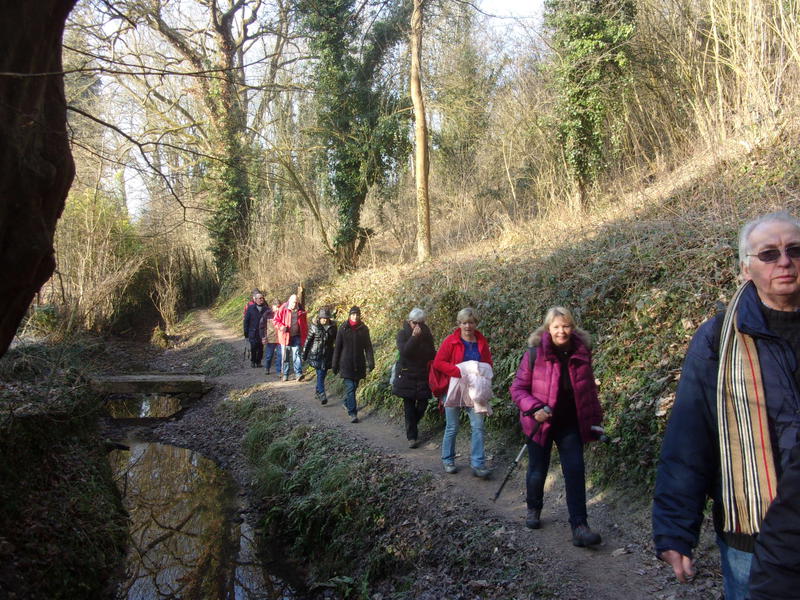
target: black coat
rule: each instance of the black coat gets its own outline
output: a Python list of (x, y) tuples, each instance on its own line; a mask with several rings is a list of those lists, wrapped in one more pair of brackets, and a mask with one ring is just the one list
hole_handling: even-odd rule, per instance
[(310, 326), (303, 350), (302, 359), (316, 369), (330, 369), (332, 365), (335, 341), (337, 333), (335, 323), (329, 319), (328, 324), (323, 326), (315, 319)]
[(269, 311), (270, 307), (265, 304), (267, 303), (262, 304), (262, 310), (258, 311), (258, 307), (255, 303), (248, 306), (245, 312), (243, 320), (243, 334), (251, 341), (261, 341), (261, 335), (259, 331), (259, 324), (264, 311)]
[(781, 477), (777, 489), (777, 496), (769, 508), (761, 526), (761, 530), (756, 540), (755, 551), (750, 574), (750, 600), (800, 599), (800, 444), (790, 452), (789, 465)]
[(419, 336), (413, 336), (411, 326), (407, 321), (398, 333), (396, 338), (399, 355), (394, 382), (392, 388), (392, 394), (402, 398), (418, 400), (431, 398), (432, 394), (428, 382), (428, 374), (430, 362), (434, 359), (436, 352), (431, 332), (428, 326), (424, 323), (420, 323), (421, 332)]
[(342, 378), (358, 380), (365, 378), (368, 370), (374, 369), (374, 355), (368, 327), (361, 322), (354, 328), (350, 326), (349, 322), (345, 322), (339, 328), (336, 338), (332, 367), (334, 373), (338, 373)]

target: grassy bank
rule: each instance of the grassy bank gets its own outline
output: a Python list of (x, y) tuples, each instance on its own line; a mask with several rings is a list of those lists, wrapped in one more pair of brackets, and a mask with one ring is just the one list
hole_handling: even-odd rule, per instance
[(120, 566), (126, 541), (126, 522), (120, 499), (97, 427), (100, 399), (90, 391), (79, 365), (103, 356), (103, 345), (95, 341), (82, 341), (59, 346), (31, 345), (10, 351), (0, 361), (0, 403), (2, 407), (0, 449), (0, 594), (4, 598), (63, 599), (109, 597), (112, 572)]
[[(404, 470), (390, 459), (366, 451), (334, 431), (302, 423), (305, 419), (264, 396), (264, 391), (253, 391), (226, 403), (236, 418), (249, 420), (250, 428), (243, 445), (254, 468), (254, 488), (269, 508), (264, 521), (265, 537), (287, 549), (289, 559), (305, 568), (307, 584), (314, 592), (334, 587), (341, 597), (372, 598), (384, 593), (393, 598), (444, 597), (472, 597), (476, 579), (482, 588), (493, 590), (494, 597), (542, 597), (546, 590), (536, 574), (526, 570), (529, 557), (514, 546), (512, 533), (502, 527), (500, 520), (488, 518), (477, 509), (464, 506), (462, 499), (438, 492), (429, 474)], [(436, 573), (434, 582), (424, 578), (425, 573)]]

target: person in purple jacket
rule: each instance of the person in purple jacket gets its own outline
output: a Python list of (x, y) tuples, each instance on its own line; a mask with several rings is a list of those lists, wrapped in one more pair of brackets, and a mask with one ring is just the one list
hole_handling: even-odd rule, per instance
[[(602, 421), (602, 413), (592, 368), (590, 338), (586, 332), (577, 327), (572, 313), (562, 306), (548, 309), (542, 325), (529, 336), (528, 349), (520, 363), (510, 390), (512, 399), (520, 410), (520, 421), (527, 439), (529, 460), (526, 480), (527, 528), (538, 529), (541, 525), (544, 484), (548, 472), (553, 442), (558, 448), (565, 484), (567, 505), (572, 533), (572, 541), (575, 546), (584, 547), (600, 544), (601, 537), (590, 529), (587, 518), (583, 445), (598, 438), (593, 427), (599, 427)], [(531, 434), (538, 421), (538, 429), (531, 439)]]

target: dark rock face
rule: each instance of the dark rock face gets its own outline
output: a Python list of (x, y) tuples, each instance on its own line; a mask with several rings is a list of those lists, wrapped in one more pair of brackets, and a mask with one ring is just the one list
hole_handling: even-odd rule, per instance
[(76, 0), (37, 0), (33, 2), (3, 2), (0, 8), (0, 356), (5, 352), (34, 295), (55, 269), (53, 243), (54, 231), (74, 175), (74, 166), (68, 142), (61, 56), (61, 43), (65, 21)]

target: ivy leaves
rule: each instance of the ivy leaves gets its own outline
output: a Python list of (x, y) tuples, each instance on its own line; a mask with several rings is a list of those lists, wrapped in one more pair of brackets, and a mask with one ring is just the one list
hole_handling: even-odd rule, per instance
[(605, 158), (605, 142), (612, 137), (605, 130), (607, 115), (619, 106), (618, 92), (624, 82), (629, 62), (629, 40), (633, 37), (635, 8), (632, 0), (547, 0), (546, 24), (552, 31), (553, 43), (560, 59), (555, 70), (561, 100), (559, 108), (559, 132), (566, 160), (578, 184), (582, 203), (585, 203), (585, 189), (596, 177), (603, 167)]

